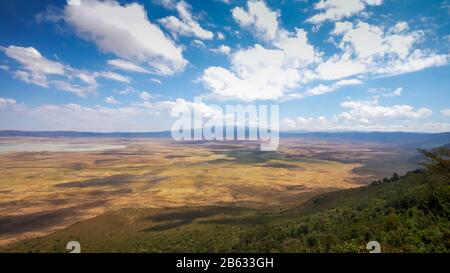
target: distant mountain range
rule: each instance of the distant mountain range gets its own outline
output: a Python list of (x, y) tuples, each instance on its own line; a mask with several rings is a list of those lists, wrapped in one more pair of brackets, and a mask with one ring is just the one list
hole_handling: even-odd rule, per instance
[(171, 138), (171, 131), (153, 132), (107, 132), (103, 133), (97, 132), (89, 132), (67, 131), (25, 131), (9, 130), (0, 131), (0, 137), (57, 137), (80, 138), (138, 138)]
[(404, 132), (306, 132), (302, 133), (296, 132), (293, 133), (289, 132), (282, 132), (280, 137), (301, 137), (328, 140), (362, 141), (371, 142), (391, 144), (398, 145), (403, 147), (420, 148), (428, 149), (449, 144), (450, 142), (450, 132), (440, 133), (426, 133)]
[[(280, 138), (292, 138), (296, 137), (316, 139), (356, 142), (360, 141), (381, 143), (398, 145), (404, 147), (419, 148), (423, 148), (427, 149), (450, 144), (450, 132), (440, 133), (424, 133), (402, 132), (305, 132), (301, 131), (291, 132), (280, 132)], [(46, 137), (93, 138), (171, 138), (171, 131), (151, 132), (109, 132), (105, 133), (91, 132), (63, 131), (27, 131), (5, 130), (0, 132), (0, 137)]]

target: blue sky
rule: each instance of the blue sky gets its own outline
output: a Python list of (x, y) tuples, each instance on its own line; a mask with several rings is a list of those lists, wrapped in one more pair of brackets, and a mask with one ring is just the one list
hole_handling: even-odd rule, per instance
[[(275, 104), (279, 105), (282, 130), (311, 130), (414, 131), (435, 132), (450, 131), (450, 27), (449, 23), (450, 1), (394, 0), (329, 0), (251, 1), (229, 0), (187, 1), (161, 0), (121, 1), (81, 0), (0, 1), (0, 129), (106, 131), (156, 131), (169, 129), (174, 119), (169, 110), (180, 104), (207, 111), (210, 104)], [(203, 103), (194, 103), (194, 97), (202, 97)]]

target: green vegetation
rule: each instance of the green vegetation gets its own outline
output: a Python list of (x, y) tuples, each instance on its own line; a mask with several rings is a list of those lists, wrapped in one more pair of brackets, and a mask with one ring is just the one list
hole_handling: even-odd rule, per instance
[[(411, 173), (401, 178), (394, 176), (390, 179), (375, 182), (367, 187), (331, 193), (314, 198), (298, 211), (286, 213), (285, 220), (265, 226), (241, 238), (240, 243), (235, 247), (241, 251), (310, 252), (364, 252), (366, 243), (372, 240), (379, 241), (384, 252), (447, 252), (450, 247), (450, 233), (449, 210), (450, 202), (449, 178), (440, 174), (432, 174), (426, 171)], [(299, 215), (299, 219), (290, 216), (291, 213)]]
[[(383, 250), (387, 252), (448, 252), (450, 245), (450, 170), (449, 149), (441, 148), (430, 152), (422, 151), (428, 162), (424, 164), (426, 169), (409, 173), (401, 178), (396, 174), (389, 178), (373, 182), (370, 186), (325, 194), (312, 199), (300, 209), (294, 209), (285, 213), (284, 220), (264, 226), (242, 237), (235, 249), (242, 251), (309, 252), (359, 252), (366, 251), (365, 246), (368, 241), (375, 240), (380, 242)], [(299, 216), (298, 220), (295, 215)]]
[(111, 212), (83, 222), (41, 238), (22, 241), (5, 247), (0, 250), (4, 252), (16, 251), (23, 252), (64, 252), (66, 242), (73, 240), (80, 241), (83, 252), (337, 252), (367, 252), (366, 246), (369, 241), (375, 240), (381, 243), (382, 252), (449, 252), (450, 246), (450, 162), (449, 157), (450, 151), (446, 148), (422, 152), (427, 159), (423, 169), (411, 172), (401, 177), (395, 174), (390, 178), (375, 181), (368, 186), (323, 194), (315, 197), (298, 207), (268, 211), (261, 211), (233, 207), (207, 207), (164, 209), (130, 209)]

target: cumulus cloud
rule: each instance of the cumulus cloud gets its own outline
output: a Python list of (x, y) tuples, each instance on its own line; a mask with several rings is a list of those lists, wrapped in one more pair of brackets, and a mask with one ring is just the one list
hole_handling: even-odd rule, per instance
[(277, 39), (273, 43), (273, 49), (268, 49), (259, 44), (257, 44), (252, 47), (238, 50), (230, 55), (231, 69), (227, 69), (222, 67), (210, 67), (205, 70), (200, 78), (206, 88), (211, 91), (211, 96), (217, 99), (238, 99), (246, 101), (261, 100), (275, 100), (280, 99), (288, 92), (293, 89), (298, 87), (308, 76), (304, 69), (317, 58), (317, 53), (314, 48), (308, 41), (305, 30), (297, 29), (293, 34), (283, 30)]
[[(374, 25), (364, 22), (336, 22), (331, 32), (331, 39), (339, 51), (328, 57), (308, 42), (306, 30), (296, 28), (295, 31), (287, 31), (279, 25), (279, 12), (271, 10), (264, 1), (249, 0), (246, 7), (237, 7), (232, 10), (233, 17), (240, 26), (251, 30), (256, 36), (264, 41), (264, 45), (258, 44), (236, 50), (230, 55), (230, 68), (213, 66), (204, 70), (200, 80), (210, 92), (211, 97), (218, 99), (237, 99), (246, 101), (259, 100), (280, 100), (300, 98), (308, 96), (326, 94), (353, 83), (360, 84), (366, 79), (391, 76), (418, 71), (423, 69), (447, 64), (450, 60), (450, 54), (442, 54), (426, 49), (419, 49), (418, 45), (424, 41), (426, 32), (421, 30), (411, 30), (407, 22), (400, 21), (391, 26), (385, 25)], [(330, 1), (319, 1), (316, 7), (331, 16), (327, 20), (341, 19), (354, 15), (357, 5), (363, 10), (369, 5), (381, 5), (381, 0)], [(398, 96), (396, 92), (391, 96)]]
[(65, 66), (57, 62), (49, 60), (42, 56), (40, 52), (33, 47), (29, 47), (10, 46), (4, 49), (4, 51), (7, 56), (17, 61), (21, 65), (23, 70), (20, 70), (16, 72), (15, 76), (24, 81), (28, 83), (33, 83), (40, 86), (44, 87), (48, 87), (47, 75), (58, 75), (62, 76), (66, 73)]
[(191, 102), (181, 98), (179, 98), (174, 101), (164, 101), (157, 103), (158, 107), (167, 108), (165, 109), (170, 109), (170, 111), (175, 108), (177, 109), (181, 109), (186, 108), (186, 107), (192, 111), (195, 111), (202, 114), (203, 118), (223, 118), (223, 113), (221, 109), (218, 109), (205, 103), (201, 101), (195, 101), (195, 100)]
[(407, 22), (405, 22), (401, 21), (403, 22), (398, 22), (397, 24), (392, 27), (391, 27), (389, 31), (392, 33), (401, 33), (408, 30), (409, 28), (409, 26)]
[[(76, 103), (60, 104), (46, 104), (34, 107), (27, 107), (19, 103), (12, 99), (0, 98), (0, 130), (56, 130), (79, 131), (101, 132), (124, 131), (144, 132), (168, 130), (175, 119), (171, 115), (171, 111), (174, 107), (181, 106), (186, 106), (204, 113), (206, 117), (210, 118), (220, 114), (220, 111), (202, 102), (188, 101), (183, 99), (156, 101), (152, 102), (148, 101), (133, 103), (128, 106), (118, 106), (119, 102), (113, 97), (108, 97), (104, 100), (111, 105), (106, 107), (98, 105), (90, 106), (84, 106)], [(11, 120), (16, 121), (11, 124)], [(159, 122), (150, 122), (155, 120)]]
[(338, 89), (347, 86), (363, 84), (360, 80), (356, 79), (349, 79), (347, 80), (342, 80), (330, 85), (319, 84), (319, 85), (304, 92), (303, 96), (307, 97), (308, 96), (315, 96), (324, 94), (336, 91)]
[(319, 11), (319, 13), (307, 19), (307, 22), (314, 24), (320, 24), (326, 21), (338, 21), (344, 18), (352, 16), (365, 10), (367, 6), (377, 6), (382, 4), (384, 0), (321, 0), (314, 5), (314, 9)]
[(284, 52), (280, 50), (272, 50), (266, 49), (260, 45), (255, 46), (244, 50), (239, 50), (231, 56), (232, 71), (221, 67), (210, 67), (204, 71), (201, 80), (208, 89), (211, 90), (215, 98), (222, 99), (229, 99), (236, 98), (244, 101), (278, 99), (282, 97), (284, 92), (289, 89), (297, 86), (301, 79), (300, 72), (294, 68), (285, 68), (284, 66), (288, 60)]
[(183, 71), (188, 62), (184, 59), (182, 47), (177, 45), (161, 31), (159, 27), (148, 19), (146, 11), (142, 5), (135, 3), (125, 5), (121, 5), (115, 1), (81, 0), (78, 5), (67, 5), (64, 10), (64, 20), (75, 29), (77, 34), (84, 39), (94, 42), (100, 50), (114, 54), (120, 58), (146, 65), (152, 73), (164, 75), (171, 75), (177, 72)]
[(250, 29), (255, 32), (257, 36), (264, 40), (269, 41), (275, 39), (278, 31), (279, 24), (278, 20), (279, 12), (271, 10), (264, 1), (251, 0), (247, 2), (247, 8), (237, 7), (232, 10), (232, 16), (240, 26)]
[(32, 47), (22, 47), (12, 45), (2, 49), (6, 56), (16, 61), (21, 67), (15, 70), (9, 69), (14, 77), (27, 83), (33, 84), (45, 88), (54, 87), (61, 90), (71, 92), (76, 94), (82, 96), (95, 91), (97, 86), (96, 78), (102, 78), (122, 82), (129, 83), (130, 79), (119, 74), (110, 71), (92, 72), (80, 69), (77, 69), (65, 64), (47, 59), (36, 49)]
[(390, 106), (380, 105), (377, 100), (366, 101), (348, 100), (341, 103), (342, 107), (348, 110), (329, 117), (320, 116), (316, 117), (307, 117), (287, 118), (283, 119), (282, 125), (285, 130), (292, 130), (329, 131), (343, 130), (376, 131), (386, 131), (439, 132), (449, 131), (450, 127), (450, 123), (443, 123), (427, 121), (433, 112), (427, 108), (414, 109), (411, 105), (394, 105)]
[(119, 104), (121, 103), (112, 96), (109, 96), (105, 98), (105, 102), (111, 104)]
[(349, 55), (345, 54), (341, 56), (337, 55), (334, 55), (324, 62), (320, 63), (317, 67), (315, 71), (318, 77), (319, 78), (325, 80), (336, 80), (345, 78), (356, 75), (362, 74), (366, 69), (366, 64), (358, 60), (353, 60)]
[(342, 37), (339, 47), (347, 51), (355, 53), (357, 57), (361, 58), (376, 57), (382, 57), (388, 54), (394, 54), (400, 58), (405, 58), (410, 52), (412, 46), (420, 40), (423, 34), (419, 31), (407, 32), (392, 34), (386, 33), (383, 28), (363, 22), (360, 22), (355, 25), (348, 22), (337, 22), (334, 30), (332, 34), (337, 35), (341, 35)]
[(383, 76), (390, 76), (418, 71), (429, 67), (445, 65), (450, 61), (450, 54), (440, 54), (427, 50), (418, 49), (414, 47), (423, 40), (424, 31), (408, 31), (409, 27), (403, 22), (397, 23), (394, 27), (388, 30), (382, 27), (362, 22), (355, 24), (348, 22), (337, 22), (331, 34), (335, 37), (341, 39), (337, 46), (343, 51), (333, 55), (323, 62), (318, 65), (315, 71), (319, 79), (328, 80), (337, 80), (351, 76), (362, 75), (378, 77)]
[(224, 45), (220, 45), (218, 48), (214, 49), (212, 49), (213, 52), (220, 53), (225, 55), (229, 55), (231, 52), (231, 48), (228, 46)]
[(431, 109), (425, 108), (421, 108), (415, 111), (412, 106), (406, 105), (401, 105), (385, 106), (379, 105), (378, 100), (370, 101), (353, 101), (349, 100), (341, 103), (342, 107), (349, 109), (349, 111), (344, 112), (339, 115), (340, 120), (347, 123), (350, 122), (369, 123), (373, 121), (384, 121), (388, 119), (419, 119), (429, 117), (432, 113)]
[(205, 40), (211, 40), (214, 36), (213, 32), (203, 29), (197, 21), (192, 14), (191, 10), (191, 6), (184, 1), (180, 1), (177, 3), (166, 4), (167, 7), (176, 9), (181, 20), (174, 16), (170, 16), (159, 19), (158, 22), (171, 32), (172, 34), (185, 36), (194, 37)]
[(441, 113), (443, 116), (450, 117), (450, 107), (449, 109), (445, 109), (441, 110)]
[(391, 76), (418, 71), (428, 68), (446, 65), (450, 62), (450, 54), (439, 54), (428, 51), (424, 51), (419, 49), (415, 49), (407, 58), (403, 59), (404, 60), (392, 58), (382, 65), (374, 68), (373, 73), (378, 75)]
[(0, 108), (6, 107), (13, 106), (17, 105), (16, 99), (15, 101), (14, 99), (2, 98), (0, 96)]
[(144, 91), (140, 93), (139, 96), (141, 99), (147, 101), (151, 99), (152, 97), (153, 96), (149, 93)]
[(355, 123), (344, 123), (335, 117), (326, 118), (326, 117), (321, 116), (319, 117), (300, 117), (292, 119), (288, 118), (283, 119), (281, 125), (283, 130), (295, 130), (318, 131), (375, 131), (396, 132), (400, 131), (407, 132), (448, 132), (450, 129), (450, 123), (436, 122), (426, 122), (414, 120), (406, 120), (401, 122), (369, 123), (365, 122)]

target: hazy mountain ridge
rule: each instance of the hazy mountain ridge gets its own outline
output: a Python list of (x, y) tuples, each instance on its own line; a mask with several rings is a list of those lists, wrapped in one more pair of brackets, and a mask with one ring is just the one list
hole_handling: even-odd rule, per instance
[[(360, 141), (373, 142), (398, 145), (407, 148), (423, 148), (427, 149), (440, 146), (446, 145), (450, 143), (450, 132), (438, 133), (425, 133), (403, 132), (291, 132), (280, 132), (280, 138), (290, 138), (294, 137), (303, 138), (310, 138), (326, 140), (349, 141)], [(67, 131), (30, 131), (8, 130), (0, 131), (0, 137), (48, 137), (97, 138), (171, 138), (171, 131), (149, 132), (89, 132)]]

